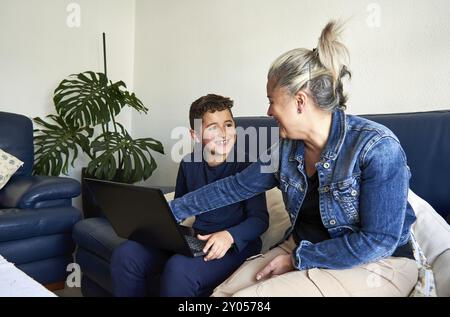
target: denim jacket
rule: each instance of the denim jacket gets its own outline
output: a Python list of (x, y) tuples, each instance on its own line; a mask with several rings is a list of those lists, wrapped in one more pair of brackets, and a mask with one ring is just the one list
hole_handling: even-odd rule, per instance
[[(331, 132), (320, 160), (316, 165), (319, 179), (319, 202), (322, 221), (332, 238), (315, 244), (303, 239), (293, 253), (293, 264), (299, 271), (313, 268), (344, 269), (380, 260), (393, 254), (397, 247), (408, 243), (410, 236), (410, 229), (416, 218), (414, 212), (407, 201), (410, 173), (404, 152), (396, 136), (387, 127), (357, 116), (347, 115), (342, 111), (338, 110), (333, 113)], [(199, 189), (171, 202), (170, 205), (175, 217), (179, 220), (248, 198), (277, 186), (282, 192), (285, 205), (290, 217), (291, 225), (295, 224), (301, 206), (307, 191), (307, 179), (305, 170), (303, 141), (283, 139), (278, 145), (278, 151), (273, 150), (272, 157), (278, 157), (278, 168), (269, 173), (263, 172), (266, 165), (261, 160), (251, 165), (242, 172)], [(286, 232), (285, 239), (292, 233), (293, 226)]]

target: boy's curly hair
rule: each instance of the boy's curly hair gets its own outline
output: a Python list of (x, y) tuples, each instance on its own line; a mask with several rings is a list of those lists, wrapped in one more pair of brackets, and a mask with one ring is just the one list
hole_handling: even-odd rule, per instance
[(234, 105), (234, 101), (229, 98), (218, 95), (212, 94), (208, 94), (208, 95), (201, 97), (197, 100), (193, 102), (190, 108), (189, 115), (190, 125), (193, 130), (194, 128), (194, 119), (203, 119), (203, 115), (208, 112), (212, 112), (221, 111), (228, 109), (233, 118), (233, 115), (231, 109)]

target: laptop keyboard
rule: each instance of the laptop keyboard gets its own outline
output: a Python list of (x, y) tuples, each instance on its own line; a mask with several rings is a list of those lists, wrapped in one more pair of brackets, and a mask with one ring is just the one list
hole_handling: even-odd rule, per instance
[(203, 253), (203, 249), (206, 244), (206, 241), (203, 241), (196, 238), (196, 237), (186, 235), (184, 236), (189, 246), (194, 252), (195, 253), (199, 253), (199, 252)]

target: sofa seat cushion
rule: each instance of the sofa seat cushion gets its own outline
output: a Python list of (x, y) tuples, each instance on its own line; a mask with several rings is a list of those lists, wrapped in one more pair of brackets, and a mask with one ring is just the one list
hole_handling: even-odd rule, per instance
[(35, 262), (18, 265), (17, 264), (17, 268), (21, 270), (41, 284), (46, 285), (60, 282), (65, 281), (69, 273), (67, 270), (68, 265), (73, 262), (73, 255), (62, 255), (64, 256), (55, 257)]
[(75, 248), (73, 240), (70, 233), (66, 233), (62, 234), (35, 237), (27, 239), (24, 239), (6, 242), (0, 242), (0, 254), (10, 262), (18, 265), (35, 262), (51, 258), (72, 254)]
[(73, 237), (78, 246), (100, 257), (109, 262), (112, 254), (115, 248), (125, 241), (125, 239), (118, 237), (108, 220), (104, 218), (89, 218), (79, 222), (74, 226), (73, 233)]
[(4, 242), (35, 237), (42, 236), (66, 233), (70, 233), (74, 224), (81, 219), (81, 215), (80, 211), (72, 207), (65, 207), (61, 208), (27, 209), (0, 209), (0, 242)]

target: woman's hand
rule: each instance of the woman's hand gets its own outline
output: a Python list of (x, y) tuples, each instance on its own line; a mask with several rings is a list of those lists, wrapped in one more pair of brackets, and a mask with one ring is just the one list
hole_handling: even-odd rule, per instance
[(207, 235), (198, 235), (198, 239), (202, 240), (207, 242), (203, 250), (207, 254), (204, 258), (205, 261), (208, 261), (216, 259), (221, 259), (226, 253), (230, 248), (234, 242), (234, 240), (232, 236), (227, 230)]
[(271, 277), (275, 275), (280, 275), (294, 270), (294, 267), (291, 256), (293, 255), (289, 254), (287, 255), (280, 255), (276, 257), (263, 269), (256, 275), (256, 280), (260, 280), (266, 278)]

